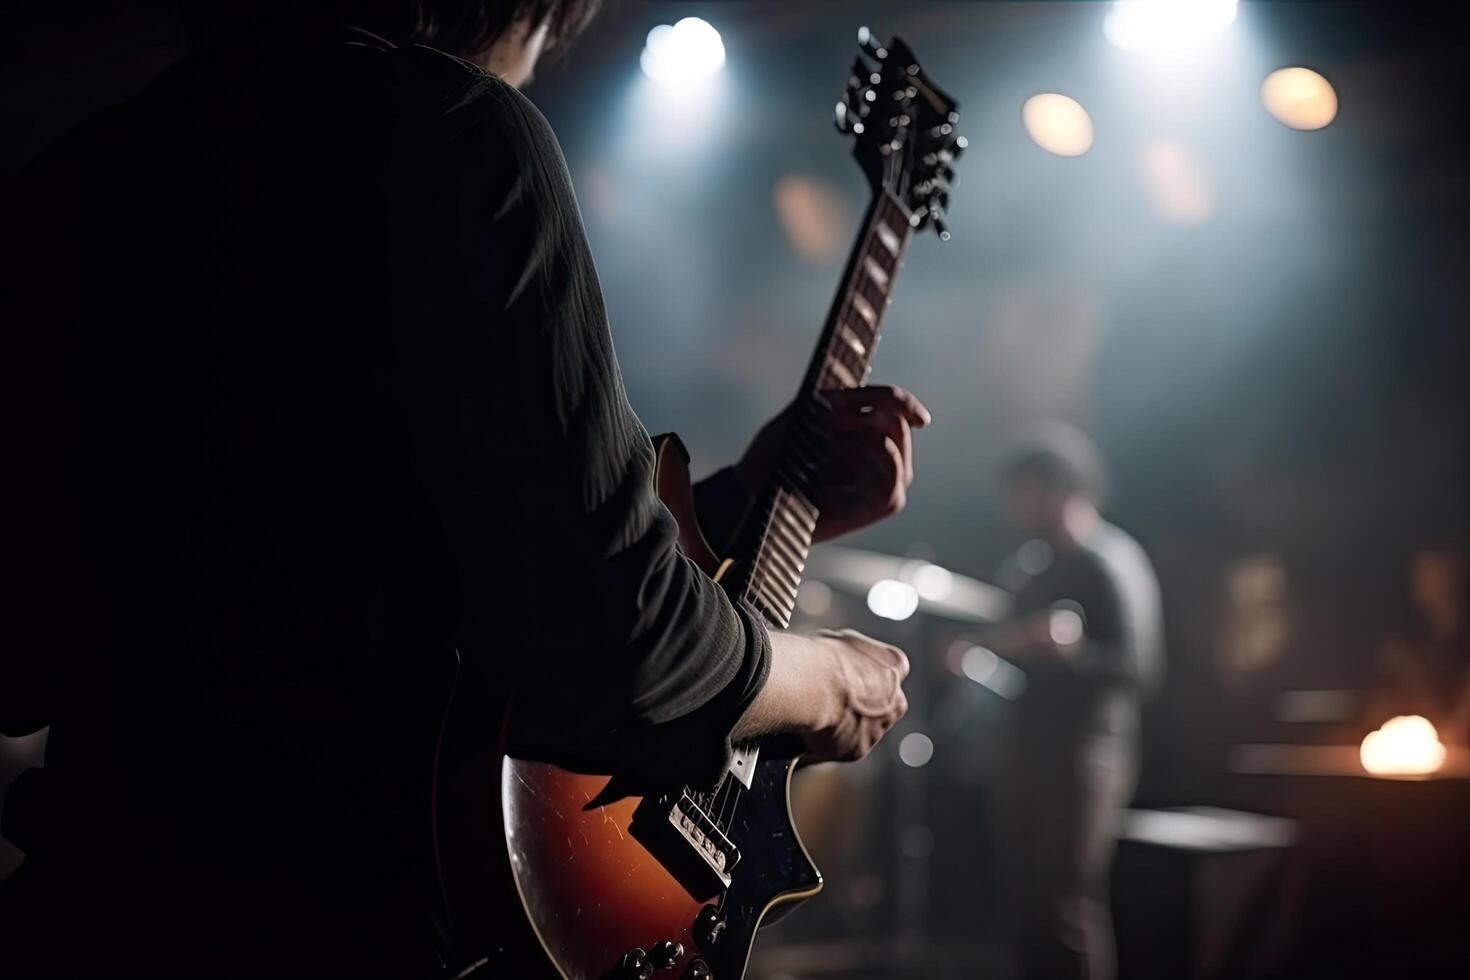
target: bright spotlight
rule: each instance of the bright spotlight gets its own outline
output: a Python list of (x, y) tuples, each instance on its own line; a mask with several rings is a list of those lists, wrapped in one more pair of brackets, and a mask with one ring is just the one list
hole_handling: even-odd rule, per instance
[(1303, 67), (1289, 67), (1270, 72), (1261, 86), (1261, 98), (1268, 111), (1278, 120), (1291, 128), (1308, 131), (1322, 129), (1333, 121), (1338, 112), (1338, 100), (1332, 85), (1319, 73)]
[(928, 764), (932, 759), (934, 752), (934, 742), (927, 736), (917, 731), (904, 735), (900, 741), (898, 750), (901, 761), (906, 765), (913, 768), (920, 768)]
[(1054, 609), (1050, 614), (1049, 627), (1049, 635), (1053, 642), (1059, 646), (1070, 646), (1081, 641), (1085, 633), (1082, 617), (1076, 610), (1068, 608)]
[(893, 579), (883, 579), (874, 583), (867, 594), (867, 603), (870, 610), (879, 617), (896, 621), (902, 621), (911, 617), (917, 610), (919, 603), (919, 595), (916, 589), (907, 583)]
[(1072, 98), (1057, 93), (1045, 93), (1031, 96), (1022, 106), (1022, 120), (1027, 133), (1039, 147), (1056, 155), (1066, 157), (1080, 156), (1092, 146), (1094, 136), (1092, 123), (1085, 109)]
[(1447, 752), (1431, 722), (1420, 716), (1399, 716), (1391, 719), (1365, 737), (1360, 747), (1360, 759), (1365, 771), (1377, 775), (1425, 775), (1435, 772), (1443, 766)]
[(947, 569), (941, 566), (926, 562), (918, 565), (912, 572), (911, 581), (920, 596), (931, 601), (943, 601), (952, 593), (954, 584), (953, 574)]
[(725, 61), (725, 51), (719, 32), (704, 19), (687, 16), (671, 26), (666, 24), (654, 27), (649, 33), (640, 59), (642, 70), (652, 79), (670, 90), (681, 91), (708, 79), (721, 69)]
[(1191, 49), (1222, 30), (1237, 18), (1237, 0), (1115, 0), (1104, 19), (1104, 32), (1109, 41), (1120, 48), (1133, 52), (1160, 54), (1178, 53)]

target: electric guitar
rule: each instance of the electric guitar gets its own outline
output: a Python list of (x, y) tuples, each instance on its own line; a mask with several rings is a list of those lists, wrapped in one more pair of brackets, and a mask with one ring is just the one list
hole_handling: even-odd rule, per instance
[[(820, 890), (823, 882), (794, 829), (789, 807), (789, 782), (797, 757), (778, 741), (738, 745), (720, 787), (672, 786), (657, 796), (614, 798), (609, 777), (575, 774), (548, 764), (499, 757), (484, 734), (487, 706), (459, 690), (446, 720), (436, 765), (435, 844), (448, 914), (441, 948), (452, 975), (568, 978), (572, 980), (647, 980), (657, 974), (689, 980), (741, 980), (757, 929)], [(736, 599), (747, 601), (776, 629), (788, 626), (817, 520), (824, 455), (821, 391), (865, 384), (887, 307), (912, 234), (931, 226), (947, 239), (944, 220), (955, 160), (964, 148), (954, 101), (931, 82), (900, 38), (884, 46), (866, 27), (835, 120), (838, 131), (855, 139), (854, 155), (871, 185), (872, 199), (796, 401), (784, 451), (770, 484), (758, 495), (729, 555), (717, 556), (702, 538), (694, 512), (686, 457), (675, 437), (659, 439), (655, 489), (678, 521), (682, 549)]]

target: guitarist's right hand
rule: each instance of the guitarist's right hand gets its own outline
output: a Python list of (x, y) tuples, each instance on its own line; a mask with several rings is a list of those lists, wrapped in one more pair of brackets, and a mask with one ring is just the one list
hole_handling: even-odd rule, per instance
[(907, 701), (901, 686), (910, 668), (904, 651), (851, 630), (837, 630), (808, 635), (772, 633), (771, 671), (767, 684), (735, 729), (736, 738), (779, 733), (800, 734), (807, 743), (810, 761), (855, 761), (865, 757), (883, 736), (907, 712)]

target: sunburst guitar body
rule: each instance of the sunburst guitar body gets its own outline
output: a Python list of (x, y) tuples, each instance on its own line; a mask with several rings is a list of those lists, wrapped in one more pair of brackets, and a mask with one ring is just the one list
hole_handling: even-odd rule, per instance
[[(451, 976), (615, 980), (742, 980), (758, 928), (819, 891), (823, 881), (798, 837), (790, 812), (789, 787), (798, 756), (780, 740), (738, 744), (718, 787), (669, 786), (648, 797), (626, 796), (613, 774), (584, 774), (501, 755), (504, 735), (518, 724), (496, 684), (462, 668), (440, 740), (435, 773), (434, 847), (445, 913), (439, 920), (439, 953)], [(874, 193), (812, 360), (788, 416), (786, 444), (770, 483), (756, 498), (727, 555), (716, 556), (698, 530), (684, 449), (673, 436), (657, 440), (656, 490), (679, 524), (681, 549), (732, 596), (754, 608), (775, 630), (788, 626), (823, 495), (825, 391), (865, 384), (892, 290), (914, 230), (932, 226), (942, 234), (955, 161), (963, 147), (955, 104), (925, 76), (909, 48), (896, 38), (885, 46), (865, 29), (859, 33), (860, 50), (835, 117), (838, 130), (854, 138), (854, 153)]]

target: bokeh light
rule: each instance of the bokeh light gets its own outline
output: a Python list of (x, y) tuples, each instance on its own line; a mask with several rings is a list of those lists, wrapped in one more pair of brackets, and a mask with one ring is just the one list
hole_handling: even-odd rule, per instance
[(924, 599), (932, 601), (942, 601), (949, 597), (954, 588), (954, 576), (948, 569), (925, 561), (912, 571), (910, 579), (918, 594)]
[(833, 602), (833, 594), (831, 588), (824, 583), (811, 579), (801, 582), (797, 597), (797, 607), (804, 615), (815, 618), (823, 616), (831, 609)]
[(916, 732), (904, 735), (899, 744), (899, 758), (906, 765), (913, 768), (919, 768), (928, 764), (932, 759), (934, 752), (934, 743), (929, 736)]
[(685, 17), (673, 25), (658, 25), (649, 32), (640, 61), (643, 72), (661, 85), (673, 91), (680, 91), (699, 84), (719, 71), (725, 63), (725, 49), (719, 32), (705, 20), (695, 17)]
[(1022, 121), (1029, 136), (1041, 148), (1058, 156), (1075, 157), (1086, 153), (1093, 143), (1094, 135), (1092, 122), (1086, 110), (1075, 99), (1056, 93), (1042, 93), (1030, 97), (1022, 106)]
[(1060, 646), (1070, 646), (1079, 642), (1084, 636), (1084, 625), (1082, 617), (1076, 610), (1069, 608), (1062, 608), (1051, 611), (1049, 623), (1049, 634), (1052, 642)]
[(1235, 20), (1237, 15), (1237, 0), (1119, 0), (1112, 4), (1104, 20), (1104, 34), (1112, 44), (1127, 51), (1152, 54), (1177, 54), (1189, 51), (1221, 31)]
[(873, 584), (867, 595), (867, 605), (874, 615), (896, 621), (902, 621), (911, 617), (917, 610), (919, 602), (919, 594), (913, 586), (895, 579), (882, 579)]
[(1363, 739), (1360, 750), (1361, 763), (1367, 772), (1377, 775), (1424, 775), (1435, 772), (1443, 766), (1447, 752), (1431, 722), (1420, 716), (1395, 716)]
[(1284, 124), (1294, 129), (1310, 131), (1324, 128), (1334, 120), (1338, 111), (1338, 100), (1332, 85), (1319, 73), (1303, 67), (1287, 67), (1271, 72), (1261, 85), (1261, 100), (1270, 114)]

